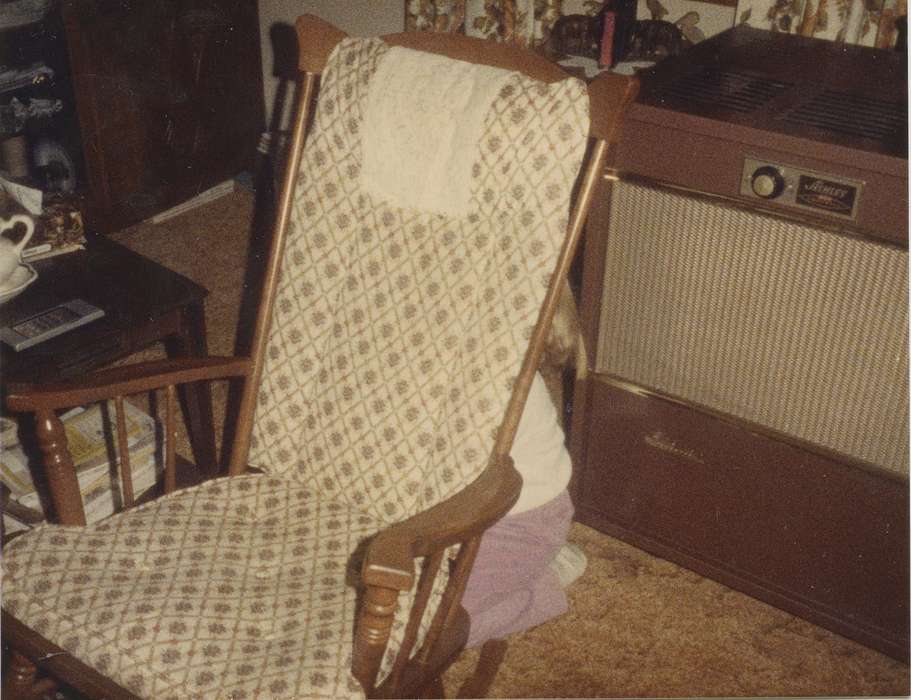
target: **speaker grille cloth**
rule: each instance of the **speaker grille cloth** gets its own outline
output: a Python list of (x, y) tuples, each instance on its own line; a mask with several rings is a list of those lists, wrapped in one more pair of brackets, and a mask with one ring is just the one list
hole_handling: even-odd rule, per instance
[(597, 371), (725, 413), (901, 474), (908, 475), (908, 378), (907, 252), (675, 193), (620, 181), (613, 186)]

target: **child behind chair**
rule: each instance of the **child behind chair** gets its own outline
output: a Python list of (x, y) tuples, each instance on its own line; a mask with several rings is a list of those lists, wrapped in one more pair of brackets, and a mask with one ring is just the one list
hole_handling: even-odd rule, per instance
[[(535, 374), (511, 452), (516, 468), (524, 480), (518, 501), (508, 514), (483, 535), (477, 556), (462, 602), (471, 619), (468, 647), (536, 626), (566, 612), (568, 605), (564, 589), (584, 571), (587, 561), (580, 549), (566, 542), (574, 511), (567, 488), (571, 474), (571, 463), (557, 411), (540, 372)], [(575, 303), (569, 285), (564, 282), (541, 366), (555, 371), (575, 360), (577, 374), (585, 373), (586, 363)]]

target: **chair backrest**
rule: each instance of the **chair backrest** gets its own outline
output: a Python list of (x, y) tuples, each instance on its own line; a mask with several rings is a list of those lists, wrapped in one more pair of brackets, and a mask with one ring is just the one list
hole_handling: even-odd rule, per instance
[[(245, 398), (245, 420), (252, 424), (250, 463), (301, 480), (333, 497), (364, 508), (386, 521), (398, 521), (450, 496), (475, 479), (493, 455), (508, 452), (556, 300), (557, 285), (569, 264), (595, 179), (591, 175), (580, 192), (581, 202), (570, 221), (570, 200), (589, 134), (587, 89), (546, 60), (515, 48), (463, 37), (408, 34), (376, 39), (349, 39), (312, 17), (298, 23), (306, 79), (303, 104), (329, 54), (313, 128), (302, 161), (291, 155), (254, 348), (261, 375), (255, 418), (252, 394)], [(418, 209), (382, 199), (361, 184), (371, 80), (393, 53), (392, 46), (424, 50), (513, 72), (505, 75), (486, 112), (474, 152), (468, 209), (465, 215)], [(624, 79), (605, 88), (616, 111), (630, 85)], [(300, 119), (292, 150), (302, 146), (305, 120)], [(611, 116), (598, 115), (594, 127), (613, 129)], [(236, 452), (232, 472), (243, 459)]]

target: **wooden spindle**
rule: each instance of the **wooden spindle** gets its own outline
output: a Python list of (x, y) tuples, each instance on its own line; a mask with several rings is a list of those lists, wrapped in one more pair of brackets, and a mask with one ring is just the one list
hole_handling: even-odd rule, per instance
[(296, 109), (288, 160), (283, 181), (263, 283), (263, 289), (253, 334), (251, 356), (253, 360), (252, 370), (243, 387), (238, 413), (237, 430), (232, 449), (229, 465), (229, 476), (236, 476), (246, 472), (257, 400), (259, 395), (262, 373), (280, 275), (280, 264), (294, 205), (296, 185), (299, 174), (303, 146), (314, 109), (313, 97), (317, 89), (318, 75), (311, 72), (305, 72)]
[(439, 550), (426, 560), (419, 580), (417, 592), (410, 612), (405, 634), (390, 675), (391, 679), (391, 687), (399, 687), (400, 678), (405, 666), (409, 660), (420, 629), (420, 624), (423, 619), (445, 551)]
[(176, 489), (176, 473), (175, 456), (176, 430), (175, 415), (177, 403), (177, 394), (175, 385), (169, 384), (166, 388), (165, 430), (164, 428), (165, 441), (164, 491), (169, 494)]
[(386, 648), (394, 618), (399, 591), (393, 588), (385, 588), (377, 586), (367, 586), (355, 634), (352, 673), (361, 684), (369, 698), (374, 694), (375, 682)]
[(36, 435), (39, 447), (43, 455), (43, 464), (53, 504), (60, 524), (85, 526), (86, 522), (82, 499), (74, 465), (67, 444), (65, 429), (61, 419), (51, 410), (43, 409), (36, 411)]
[(116, 424), (119, 458), (120, 477), (124, 504), (125, 508), (131, 508), (135, 503), (131, 462), (128, 444), (128, 438), (123, 396), (118, 394), (114, 399)]
[(460, 603), (480, 544), (480, 536), (476, 536), (463, 543), (456, 558), (456, 564), (433, 619), (421, 651), (420, 661), (423, 665), (427, 663), (442, 631), (450, 626), (453, 622), (457, 607)]

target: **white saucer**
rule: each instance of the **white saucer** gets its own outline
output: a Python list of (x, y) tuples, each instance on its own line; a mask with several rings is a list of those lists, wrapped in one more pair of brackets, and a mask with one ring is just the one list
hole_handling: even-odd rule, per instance
[(37, 279), (38, 275), (36, 271), (28, 264), (20, 264), (10, 277), (6, 284), (0, 288), (0, 304), (4, 303), (12, 299), (18, 295)]

